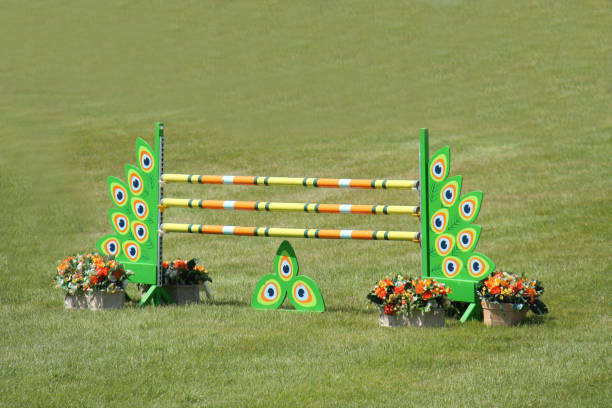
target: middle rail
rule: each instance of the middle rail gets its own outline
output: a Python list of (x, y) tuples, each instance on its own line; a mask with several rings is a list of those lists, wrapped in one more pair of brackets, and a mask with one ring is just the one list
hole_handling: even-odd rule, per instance
[(266, 211), (282, 211), (316, 213), (345, 214), (364, 214), (375, 215), (379, 214), (392, 215), (411, 215), (415, 217), (419, 217), (419, 206), (385, 205), (364, 205), (342, 204), (298, 203), (267, 202), (263, 201), (242, 201), (220, 200), (208, 200), (164, 198), (161, 203), (161, 209), (176, 207), (181, 208), (193, 208), (227, 210)]

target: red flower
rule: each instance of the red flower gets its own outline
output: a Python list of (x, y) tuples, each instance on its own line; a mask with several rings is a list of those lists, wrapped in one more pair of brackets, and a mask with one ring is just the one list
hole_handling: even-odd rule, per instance
[(174, 261), (174, 268), (177, 269), (186, 269), (186, 262), (183, 260), (178, 260), (178, 259)]
[(90, 278), (90, 284), (92, 285), (96, 285), (94, 284), (98, 283), (98, 277), (96, 275), (92, 275)]
[(519, 281), (516, 285), (516, 289), (520, 291), (521, 290), (525, 287), (524, 286), (522, 282), (523, 281)]
[(109, 268), (104, 267), (100, 267), (96, 269), (98, 278), (103, 279), (107, 277), (108, 276)]
[(113, 271), (113, 276), (118, 279), (122, 276), (122, 271), (118, 270), (114, 272)]
[(163, 261), (162, 263), (162, 267), (164, 268), (168, 268), (169, 264), (167, 261)]
[(496, 286), (490, 289), (491, 294), (496, 295), (500, 293), (501, 292), (501, 288), (498, 286)]
[(391, 304), (389, 304), (384, 307), (384, 313), (388, 315), (393, 315), (395, 311), (394, 310), (394, 306)]
[(403, 285), (399, 286), (396, 286), (394, 289), (394, 293), (398, 294), (402, 294), (406, 291), (405, 290)]
[(431, 298), (432, 296), (432, 292), (428, 290), (429, 291), (425, 291), (422, 296), (423, 300), (427, 300)]

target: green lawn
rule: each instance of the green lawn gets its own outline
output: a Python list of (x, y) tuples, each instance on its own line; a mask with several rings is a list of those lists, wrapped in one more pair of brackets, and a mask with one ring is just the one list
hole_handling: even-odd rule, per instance
[[(3, 211), (0, 244), (0, 406), (223, 406), (521, 406), (608, 406), (612, 397), (612, 304), (610, 300), (612, 219), (612, 3), (608, 1), (433, 1), (155, 2), (114, 0), (107, 2), (3, 2), (0, 10), (0, 197)], [(364, 297), (376, 280), (388, 273), (418, 274), (418, 249), (413, 243), (293, 240), (302, 273), (316, 279), (329, 310), (321, 314), (252, 311), (248, 302), (257, 279), (270, 271), (280, 239), (167, 235), (165, 257), (198, 257), (212, 273), (214, 300), (199, 305), (100, 312), (63, 310), (61, 293), (50, 284), (59, 258), (92, 248), (100, 237), (111, 231), (106, 176), (124, 177), (125, 164), (135, 164), (135, 137), (153, 142), (155, 121), (166, 123), (166, 172), (180, 173), (365, 178), (415, 178), (418, 174), (418, 131), (429, 127), (431, 151), (451, 145), (451, 175), (463, 174), (463, 191), (484, 190), (485, 198), (477, 223), (484, 228), (478, 248), (502, 268), (543, 280), (550, 314), (514, 328), (486, 329), (479, 321), (462, 324), (448, 318), (445, 329), (395, 330), (377, 328), (377, 312)], [(169, 185), (166, 194), (175, 197), (370, 204), (417, 204), (415, 192)], [(263, 226), (416, 230), (414, 218), (171, 210), (166, 219), (178, 222)]]

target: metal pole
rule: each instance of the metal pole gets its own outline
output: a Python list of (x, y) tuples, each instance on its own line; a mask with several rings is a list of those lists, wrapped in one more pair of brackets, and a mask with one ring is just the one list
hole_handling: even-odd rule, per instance
[(419, 154), (420, 174), (418, 187), (420, 199), (421, 235), (421, 250), (422, 268), (421, 273), (422, 277), (430, 277), (429, 262), (429, 196), (428, 170), (429, 164), (429, 152), (428, 129), (423, 127), (420, 131), (420, 145)]

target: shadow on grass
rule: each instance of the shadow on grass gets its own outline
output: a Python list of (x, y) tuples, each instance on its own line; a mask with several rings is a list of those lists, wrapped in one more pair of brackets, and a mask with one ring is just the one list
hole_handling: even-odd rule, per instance
[(524, 326), (531, 326), (540, 325), (556, 320), (554, 317), (543, 315), (539, 315), (531, 314), (519, 325)]
[(202, 300), (200, 303), (204, 305), (222, 306), (226, 306), (243, 307), (243, 308), (248, 307), (250, 308), (250, 303), (242, 301), (236, 300), (219, 300), (212, 298), (214, 299)]

